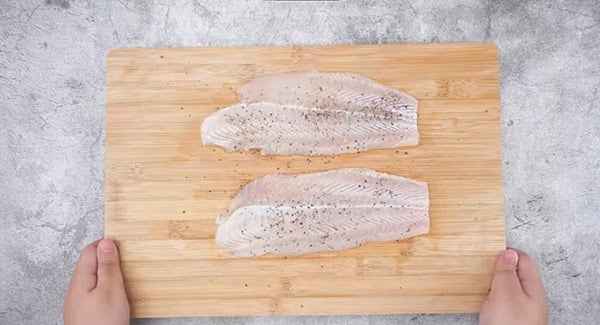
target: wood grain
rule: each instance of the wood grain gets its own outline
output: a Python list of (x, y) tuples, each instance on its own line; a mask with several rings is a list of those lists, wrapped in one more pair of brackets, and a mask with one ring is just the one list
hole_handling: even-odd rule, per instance
[[(106, 104), (105, 236), (118, 241), (134, 317), (162, 317), (224, 315), (287, 315), (466, 312), (477, 312), (488, 290), (495, 256), (505, 248), (497, 49), (491, 44), (442, 44), (438, 45), (391, 45), (249, 48), (127, 49), (111, 51), (107, 57)], [(367, 167), (429, 182), (431, 233), (401, 242), (371, 243), (356, 249), (290, 258), (267, 256), (256, 258), (236, 258), (214, 244), (215, 218), (227, 205), (232, 196), (250, 180), (272, 172), (293, 173), (318, 171), (345, 167)], [(228, 153), (219, 148), (202, 146), (199, 131), (203, 119), (217, 109), (236, 102), (235, 90), (243, 83), (262, 75), (314, 69), (327, 72), (357, 72), (385, 84), (408, 92), (419, 100), (419, 126), (421, 140), (418, 146), (335, 156), (262, 156), (256, 153)]]

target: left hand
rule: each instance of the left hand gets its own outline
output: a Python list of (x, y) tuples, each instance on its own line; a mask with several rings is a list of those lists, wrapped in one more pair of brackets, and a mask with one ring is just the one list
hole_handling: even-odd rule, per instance
[(117, 247), (112, 240), (103, 239), (95, 242), (86, 247), (79, 258), (68, 289), (65, 295), (63, 311), (64, 325), (124, 325), (129, 324), (130, 310), (124, 286)]

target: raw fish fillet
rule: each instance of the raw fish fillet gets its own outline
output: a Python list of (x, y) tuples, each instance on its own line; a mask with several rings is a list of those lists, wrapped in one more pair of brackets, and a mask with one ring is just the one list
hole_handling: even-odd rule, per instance
[(295, 154), (314, 155), (352, 153), (378, 148), (391, 148), (418, 144), (419, 138), (417, 123), (417, 110), (416, 101), (411, 97), (395, 89), (383, 86), (371, 80), (356, 74), (332, 74), (309, 72), (309, 73), (277, 75), (257, 79), (242, 87), (238, 94), (242, 103), (221, 109), (204, 120), (202, 127), (202, 143), (220, 146), (229, 151), (244, 151), (252, 149), (260, 149), (263, 154)]
[(292, 175), (270, 174), (250, 182), (231, 202), (226, 212), (216, 220), (219, 225), (216, 235), (216, 244), (239, 256), (257, 256), (269, 253), (280, 255), (300, 255), (318, 252), (340, 250), (356, 247), (370, 241), (389, 241), (403, 239), (429, 232), (429, 197), (426, 183), (367, 169), (340, 169), (323, 172)]
[(293, 106), (262, 102), (248, 104), (238, 104), (222, 109), (205, 119), (202, 126), (202, 140), (204, 144), (218, 145), (229, 151), (244, 151), (260, 147), (263, 154), (298, 154), (313, 155), (358, 152), (374, 148), (386, 148), (402, 146), (408, 144), (416, 144), (418, 136), (415, 130), (411, 131), (411, 122), (405, 121), (403, 116), (382, 117), (366, 112), (328, 109), (324, 110), (299, 106)]
[(295, 73), (272, 75), (258, 78), (239, 88), (238, 92), (238, 99), (243, 103), (270, 102), (285, 105), (291, 105), (315, 108), (323, 110), (334, 109), (372, 113), (378, 115), (384, 115), (388, 112), (402, 114), (405, 121), (413, 121), (416, 125), (417, 109), (417, 101), (411, 96), (396, 89), (385, 86), (361, 75), (353, 73), (322, 73), (314, 71), (303, 73)]

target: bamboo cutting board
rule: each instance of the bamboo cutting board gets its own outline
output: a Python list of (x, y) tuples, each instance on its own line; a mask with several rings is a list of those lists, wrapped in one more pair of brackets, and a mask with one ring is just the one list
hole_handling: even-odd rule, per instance
[[(105, 236), (117, 240), (120, 249), (127, 289), (134, 317), (158, 317), (224, 315), (283, 315), (477, 312), (489, 289), (494, 258), (505, 247), (497, 49), (489, 44), (449, 44), (445, 45), (391, 45), (252, 48), (128, 49), (111, 51), (107, 57), (105, 211)], [(298, 257), (237, 258), (216, 246), (213, 239), (216, 228), (214, 220), (240, 188), (253, 179), (272, 172), (293, 173), (317, 171), (346, 167), (366, 167), (429, 182), (431, 233), (401, 242), (371, 243), (356, 249)], [(419, 146), (335, 156), (314, 157), (298, 156), (262, 156), (257, 153), (226, 153), (220, 148), (202, 146), (199, 129), (204, 118), (219, 108), (236, 103), (235, 90), (247, 81), (262, 75), (315, 69), (326, 72), (357, 72), (384, 84), (405, 91), (419, 99)]]

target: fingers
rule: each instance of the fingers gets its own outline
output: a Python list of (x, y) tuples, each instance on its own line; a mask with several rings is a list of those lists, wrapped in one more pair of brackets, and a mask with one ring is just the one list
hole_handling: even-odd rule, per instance
[(535, 265), (535, 262), (525, 253), (521, 251), (515, 249), (519, 257), (518, 261), (517, 272), (520, 282), (521, 286), (526, 294), (531, 297), (544, 297), (544, 291), (540, 275)]
[(97, 249), (98, 271), (98, 280), (97, 289), (108, 291), (117, 290), (123, 290), (123, 283), (118, 252), (116, 245), (112, 240), (104, 239), (98, 243)]
[(502, 295), (504, 294), (511, 295), (516, 294), (522, 291), (517, 273), (518, 259), (518, 253), (512, 249), (508, 249), (498, 256), (495, 264), (493, 277), (491, 291), (493, 293)]
[(76, 265), (71, 282), (71, 286), (76, 290), (84, 290), (89, 292), (95, 288), (97, 283), (97, 247), (99, 240), (88, 245), (82, 252)]

